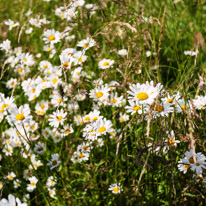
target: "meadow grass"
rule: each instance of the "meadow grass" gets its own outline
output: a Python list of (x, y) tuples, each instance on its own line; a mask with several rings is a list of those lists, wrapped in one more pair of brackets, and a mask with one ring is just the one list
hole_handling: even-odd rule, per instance
[[(149, 205), (205, 205), (206, 198), (205, 185), (206, 136), (205, 121), (206, 96), (205, 77), (206, 52), (205, 37), (206, 5), (203, 1), (189, 0), (151, 0), (147, 1), (135, 0), (88, 0), (70, 1), (54, 0), (48, 1), (38, 0), (0, 0), (0, 68), (0, 165), (0, 206), (12, 204), (12, 197), (19, 198), (18, 205), (59, 205)], [(7, 39), (11, 42), (9, 47), (2, 44)], [(5, 24), (8, 19), (14, 20), (9, 26)], [(20, 24), (9, 30), (16, 21)], [(8, 199), (9, 194), (10, 203), (5, 203), (4, 198)], [(81, 45), (81, 40), (89, 39)], [(43, 47), (49, 46), (49, 52)], [(26, 30), (33, 28), (30, 33)], [(32, 24), (31, 18), (35, 18)]]

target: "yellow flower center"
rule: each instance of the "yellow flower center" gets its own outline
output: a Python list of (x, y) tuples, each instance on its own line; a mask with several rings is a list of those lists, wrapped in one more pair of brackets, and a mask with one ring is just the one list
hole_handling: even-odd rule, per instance
[(81, 57), (80, 59), (79, 57), (78, 62), (82, 63), (82, 61), (83, 61)]
[(82, 46), (85, 48), (86, 48), (90, 45), (87, 43)]
[(173, 99), (169, 99), (165, 102), (168, 103), (173, 103)]
[(2, 110), (3, 109), (9, 106), (8, 104), (3, 104), (2, 106)]
[(61, 121), (63, 117), (61, 116), (57, 116), (57, 121), (60, 122)]
[(137, 99), (141, 101), (148, 99), (148, 97), (149, 97), (147, 93), (143, 92), (141, 92), (137, 94)]
[(98, 132), (103, 133), (105, 130), (106, 132), (106, 127), (102, 126), (104, 127), (100, 127), (98, 130)]
[(34, 130), (35, 129), (35, 125), (31, 126), (31, 129)]
[(112, 102), (112, 103), (116, 103), (117, 101), (117, 99), (113, 99)]
[(172, 146), (174, 146), (175, 142), (176, 141), (172, 138), (169, 139), (169, 144)]
[(58, 104), (60, 104), (62, 100), (62, 98), (60, 98), (57, 100)]
[(33, 92), (31, 93), (35, 93), (36, 90), (34, 89), (30, 90)]
[(87, 150), (89, 148), (86, 144), (83, 148), (85, 150)]
[(85, 156), (82, 152), (79, 156), (79, 158), (84, 158)]
[(12, 175), (9, 175), (8, 178), (10, 180), (12, 180), (13, 179)]
[(18, 73), (21, 73), (22, 72), (22, 68), (18, 68), (17, 72), (18, 70)]
[(186, 108), (186, 105), (182, 105), (181, 107), (184, 112)]
[(114, 135), (116, 133), (113, 131), (109, 133), (111, 134), (109, 135)]
[(103, 66), (108, 66), (109, 64), (109, 62), (105, 62), (104, 61)]
[(41, 109), (44, 109), (45, 107), (46, 106), (42, 104), (41, 106), (40, 104)]
[(88, 116), (87, 117), (86, 116), (84, 120), (86, 121), (89, 121), (90, 119), (90, 117)]
[(69, 63), (67, 62), (66, 62), (62, 65), (64, 68), (69, 67)]
[(25, 58), (22, 60), (25, 62), (27, 62), (27, 59)]
[(91, 120), (95, 121), (99, 118), (95, 117)]
[(190, 156), (189, 161), (191, 164), (194, 164), (194, 160), (192, 156), (191, 158)]
[(30, 185), (33, 186), (35, 185), (35, 182), (31, 182)]
[(121, 122), (125, 121), (125, 118), (121, 118), (120, 120)]
[(25, 119), (24, 115), (22, 114), (17, 114), (15, 118), (17, 119), (15, 120), (21, 120), (21, 121)]
[(13, 82), (10, 84), (13, 86), (16, 84)]
[(68, 129), (64, 132), (67, 134), (71, 133), (70, 132), (70, 130)]
[(56, 84), (57, 80), (56, 78), (54, 79), (53, 80), (53, 84)]
[(184, 168), (188, 169), (192, 166), (189, 165), (186, 165), (185, 163)]
[(103, 95), (103, 93), (101, 92), (97, 92), (96, 95), (97, 98), (101, 98)]
[(47, 69), (49, 67), (47, 65), (43, 65), (43, 69)]
[(51, 41), (55, 40), (55, 36), (53, 35), (51, 35), (47, 38)]
[(141, 109), (141, 107), (137, 105), (132, 108), (134, 109), (132, 110), (137, 111)]
[(155, 111), (161, 112), (165, 110), (164, 109), (161, 105), (155, 105), (154, 110)]
[(113, 187), (113, 190), (116, 194), (119, 190), (116, 186), (114, 189)]

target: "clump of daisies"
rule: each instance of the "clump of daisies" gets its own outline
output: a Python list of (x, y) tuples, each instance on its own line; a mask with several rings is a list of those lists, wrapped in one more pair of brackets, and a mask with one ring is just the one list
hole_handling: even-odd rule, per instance
[(202, 175), (203, 169), (206, 169), (206, 157), (201, 152), (195, 153), (193, 149), (190, 149), (190, 151), (186, 151), (185, 153), (185, 157), (184, 158), (179, 160), (178, 169), (181, 171), (185, 174), (190, 168), (193, 171), (195, 171), (197, 175)]

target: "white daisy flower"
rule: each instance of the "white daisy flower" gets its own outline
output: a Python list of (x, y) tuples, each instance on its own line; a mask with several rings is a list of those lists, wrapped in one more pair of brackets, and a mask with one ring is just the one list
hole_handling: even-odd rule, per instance
[(65, 110), (62, 109), (60, 110), (55, 111), (57, 112), (53, 112), (53, 114), (49, 116), (49, 122), (50, 126), (52, 126), (57, 128), (60, 126), (58, 125), (63, 125), (65, 120), (65, 118), (67, 114), (68, 113), (63, 111)]
[(125, 107), (125, 108), (127, 112), (127, 113), (131, 113), (132, 116), (134, 114), (137, 113), (139, 114), (146, 113), (149, 111), (149, 107), (147, 105), (143, 105), (139, 104), (139, 101), (130, 100), (128, 101), (130, 105)]
[(9, 26), (9, 30), (10, 30), (15, 27), (18, 26), (19, 26), (19, 22), (13, 23), (15, 22), (9, 19), (6, 21), (5, 20), (5, 24)]
[(193, 99), (193, 101), (195, 108), (199, 110), (204, 109), (206, 109), (206, 96), (198, 96), (197, 99)]
[(56, 43), (60, 42), (61, 38), (61, 33), (57, 31), (53, 30), (55, 29), (49, 29), (51, 30), (46, 30), (43, 35), (44, 36), (43, 39), (44, 40), (46, 44), (52, 44), (52, 45)]
[(36, 185), (38, 181), (38, 179), (34, 176), (31, 177), (27, 179), (31, 182), (27, 185), (27, 191), (29, 192), (33, 192), (36, 187)]
[(62, 162), (58, 160), (59, 158), (59, 154), (54, 154), (50, 156), (52, 157), (51, 162), (50, 160), (47, 164), (47, 166), (51, 166), (50, 169), (51, 170), (55, 168), (55, 167), (59, 167), (57, 166)]
[(129, 87), (131, 91), (128, 91), (126, 92), (132, 96), (127, 97), (132, 100), (140, 102), (138, 103), (141, 104), (147, 104), (151, 105), (154, 101), (155, 98), (159, 95), (160, 91), (161, 90), (163, 86), (160, 83), (158, 84), (154, 87), (153, 85), (153, 81), (149, 82), (151, 83), (147, 82), (144, 84), (140, 85), (139, 83), (135, 84), (137, 85), (133, 84)]
[(110, 185), (108, 190), (112, 191), (113, 194), (118, 194), (122, 192), (124, 190), (122, 189), (121, 188), (121, 184), (119, 183), (115, 183)]
[(112, 67), (113, 63), (114, 65), (114, 60), (106, 59), (102, 59), (98, 64), (99, 68), (103, 69), (107, 69), (111, 67)]
[(85, 39), (77, 43), (77, 47), (81, 47), (85, 49), (83, 50), (86, 50), (96, 45), (96, 41), (95, 43), (94, 39), (87, 37), (87, 39)]

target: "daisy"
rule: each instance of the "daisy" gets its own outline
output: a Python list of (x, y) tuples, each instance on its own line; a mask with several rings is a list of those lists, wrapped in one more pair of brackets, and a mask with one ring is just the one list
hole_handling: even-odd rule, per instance
[(13, 125), (13, 124), (18, 125), (22, 125), (22, 124), (30, 122), (31, 118), (30, 113), (30, 109), (27, 107), (21, 106), (18, 108), (16, 107), (11, 109), (10, 111), (10, 115), (7, 116), (7, 120)]
[(56, 89), (57, 89), (58, 85), (62, 83), (62, 80), (57, 76), (59, 75), (53, 74), (50, 76), (50, 85)]
[(4, 114), (5, 115), (13, 108), (16, 106), (13, 102), (14, 102), (15, 98), (14, 100), (14, 97), (8, 97), (4, 98), (0, 98), (0, 113)]
[[(36, 171), (38, 167), (44, 165), (42, 163), (40, 160), (36, 160), (35, 156), (33, 156), (31, 158), (32, 165), (30, 165), (31, 169), (33, 169), (34, 168)], [(34, 165), (32, 166), (32, 165)]]
[(48, 102), (44, 100), (43, 100), (39, 102), (38, 102), (35, 107), (35, 112), (39, 115), (44, 115), (48, 109)]
[(129, 115), (128, 115), (121, 113), (120, 114), (119, 121), (122, 122), (128, 121), (129, 119)]
[(8, 173), (8, 174), (6, 178), (9, 180), (13, 180), (16, 176), (17, 175), (13, 172), (12, 172)]
[(104, 117), (100, 115), (100, 111), (99, 111), (95, 109), (93, 110), (95, 111), (91, 111), (89, 114), (90, 120), (92, 122), (94, 122), (103, 118)]
[(61, 38), (61, 33), (57, 31), (56, 31), (53, 29), (49, 30), (46, 30), (43, 35), (44, 36), (43, 39), (44, 40), (46, 44), (50, 44), (52, 45), (56, 43), (60, 42)]
[(91, 151), (92, 147), (89, 143), (84, 143), (86, 142), (83, 143), (77, 147), (77, 151), (80, 151), (84, 153), (88, 152), (89, 153)]
[(11, 194), (8, 195), (8, 200), (4, 198), (3, 197), (0, 201), (0, 206), (16, 206), (16, 204), (15, 197)]
[(177, 147), (177, 144), (181, 142), (179, 140), (175, 140), (175, 137), (173, 129), (170, 133), (168, 132), (167, 131), (168, 137), (167, 142), (168, 140), (168, 145), (170, 145), (172, 147)]
[(35, 63), (34, 59), (32, 55), (28, 53), (21, 53), (20, 57), (21, 61), (22, 64), (26, 66), (31, 66)]
[(180, 99), (179, 99), (175, 105), (175, 111), (179, 113), (182, 112), (183, 112), (188, 109), (189, 111), (192, 107), (190, 102), (188, 102), (184, 101), (186, 100)]
[(114, 93), (111, 93), (110, 98), (110, 104), (114, 107), (120, 107), (124, 105), (126, 101), (123, 96), (119, 96), (119, 98), (117, 92)]
[(63, 125), (64, 123), (66, 115), (67, 117), (67, 112), (64, 112), (62, 108), (61, 110), (58, 110), (51, 115), (50, 114), (49, 122), (50, 126), (52, 126), (57, 128), (60, 126), (58, 125)]
[(204, 109), (206, 108), (206, 96), (198, 96), (197, 99), (193, 99), (193, 101), (195, 108), (199, 110)]
[(112, 122), (110, 120), (106, 120), (106, 118), (102, 119), (101, 119), (93, 123), (94, 129), (96, 131), (96, 135), (98, 136), (105, 135), (112, 127)]
[(160, 91), (161, 90), (163, 86), (161, 84), (157, 84), (155, 88), (153, 85), (153, 81), (149, 82), (151, 83), (147, 82), (144, 84), (140, 85), (139, 83), (135, 84), (137, 85), (133, 84), (129, 87), (131, 91), (128, 91), (126, 92), (132, 96), (127, 97), (132, 100), (140, 102), (138, 103), (141, 104), (147, 104), (151, 105), (154, 101), (155, 98), (159, 95)]
[(85, 161), (89, 160), (89, 153), (88, 152), (84, 153), (86, 152), (77, 151), (73, 153), (71, 160), (73, 163), (79, 162), (82, 163), (80, 162)]
[(173, 95), (169, 95), (171, 94), (167, 93), (167, 97), (163, 98), (161, 98), (161, 102), (166, 103), (173, 105), (177, 102), (180, 98), (179, 92), (176, 93), (178, 94)]
[(15, 27), (18, 26), (19, 26), (19, 22), (13, 23), (15, 22), (9, 19), (6, 21), (5, 20), (5, 24), (9, 26), (9, 30), (10, 30)]
[(125, 107), (125, 108), (127, 112), (127, 113), (131, 113), (132, 116), (134, 114), (137, 113), (139, 114), (146, 113), (149, 111), (149, 107), (147, 105), (143, 105), (139, 104), (139, 101), (130, 100), (128, 101), (130, 105)]
[(8, 40), (3, 41), (0, 45), (0, 49), (2, 50), (6, 50), (4, 51), (9, 52), (11, 49), (11, 41), (7, 39)]
[(55, 186), (57, 180), (56, 177), (52, 176), (51, 176), (47, 179), (46, 186), (47, 188), (51, 188), (51, 187)]
[(95, 99), (93, 100), (104, 102), (108, 100), (109, 94), (110, 89), (107, 87), (103, 86), (99, 86), (94, 89), (90, 90), (89, 96), (91, 97), (89, 98)]
[(33, 192), (36, 187), (36, 185), (38, 181), (38, 179), (34, 176), (31, 177), (27, 179), (31, 182), (27, 185), (27, 191), (29, 192)]
[(85, 52), (79, 51), (77, 52), (73, 55), (74, 66), (75, 65), (80, 65), (86, 61), (87, 60), (87, 56), (83, 53)]
[(188, 169), (192, 168), (191, 167), (190, 164), (183, 164), (183, 163), (181, 159), (179, 162), (178, 160), (178, 169), (185, 174), (187, 173)]
[(124, 190), (120, 188), (121, 186), (121, 184), (119, 183), (115, 183), (110, 185), (108, 190), (112, 191), (113, 194), (118, 194), (122, 192)]
[(81, 47), (85, 49), (83, 50), (86, 50), (96, 45), (96, 41), (95, 43), (94, 39), (87, 37), (87, 39), (85, 39), (77, 43), (77, 47)]
[(47, 164), (47, 166), (51, 166), (50, 169), (51, 170), (55, 168), (55, 167), (59, 167), (57, 166), (62, 162), (58, 160), (59, 158), (59, 154), (54, 154), (50, 156), (52, 157), (51, 162), (50, 160)]
[(53, 198), (56, 194), (56, 189), (54, 188), (52, 189), (50, 188), (48, 189), (50, 197), (52, 197)]
[(72, 129), (72, 125), (66, 124), (68, 125), (64, 125), (64, 127), (61, 131), (61, 133), (64, 135), (62, 136), (66, 136), (74, 132), (73, 127)]
[(114, 63), (114, 60), (106, 59), (101, 60), (98, 64), (99, 68), (104, 69), (110, 68)]
[(61, 141), (64, 136), (63, 134), (55, 130), (55, 131), (52, 132), (51, 135), (52, 138), (55, 143), (57, 143)]
[(47, 70), (51, 69), (53, 67), (51, 63), (48, 61), (44, 60), (40, 62), (39, 65), (38, 69), (41, 71), (43, 71), (46, 75), (47, 71)]
[(43, 143), (37, 142), (39, 143), (35, 144), (34, 151), (38, 154), (43, 154), (45, 151), (45, 144)]
[(160, 103), (159, 104), (155, 104), (153, 109), (152, 113), (154, 116), (155, 117), (164, 116), (168, 116), (169, 113), (173, 112), (174, 108), (173, 110), (173, 107), (171, 107), (171, 104), (165, 103), (166, 104)]
[(61, 68), (64, 69), (71, 69), (72, 63), (74, 61), (73, 57), (65, 53), (63, 53), (60, 55), (59, 56), (61, 63)]
[(39, 19), (35, 18), (31, 18), (29, 21), (29, 23), (33, 26), (40, 28), (41, 27), (41, 23)]

